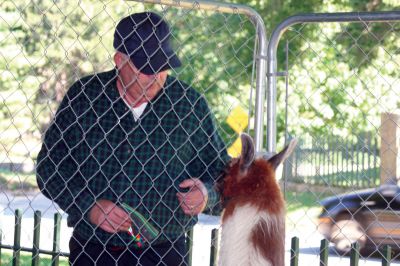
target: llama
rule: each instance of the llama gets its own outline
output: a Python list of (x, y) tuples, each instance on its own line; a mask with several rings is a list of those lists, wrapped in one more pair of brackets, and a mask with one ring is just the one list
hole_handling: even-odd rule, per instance
[(298, 141), (294, 140), (279, 153), (269, 158), (256, 158), (252, 138), (246, 134), (241, 134), (242, 150), (240, 158), (232, 159), (223, 182), (222, 194), (225, 207), (222, 217), (221, 243), (219, 261), (219, 266), (284, 266), (285, 216), (285, 205), (283, 197), (275, 177), (275, 170), (293, 151)]

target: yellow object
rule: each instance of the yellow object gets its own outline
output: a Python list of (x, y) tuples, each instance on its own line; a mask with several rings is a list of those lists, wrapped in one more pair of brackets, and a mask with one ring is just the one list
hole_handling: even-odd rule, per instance
[[(226, 121), (231, 128), (237, 133), (240, 134), (248, 125), (248, 113), (240, 106), (236, 106), (231, 112), (228, 117)], [(231, 157), (235, 158), (240, 156), (242, 146), (240, 137), (235, 140), (235, 141), (227, 150), (228, 153)]]
[(242, 145), (241, 144), (241, 139), (239, 138), (237, 138), (235, 142), (227, 149), (228, 154), (233, 158), (238, 158), (241, 152)]
[(248, 113), (240, 106), (236, 106), (231, 112), (226, 121), (235, 132), (239, 134), (248, 126)]

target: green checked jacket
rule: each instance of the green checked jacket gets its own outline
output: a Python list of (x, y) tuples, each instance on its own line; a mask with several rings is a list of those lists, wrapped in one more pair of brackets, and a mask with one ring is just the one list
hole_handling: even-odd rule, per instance
[(220, 212), (219, 196), (214, 184), (221, 174), (229, 158), (224, 145), (215, 127), (212, 115), (203, 96), (174, 77), (168, 76), (163, 89), (147, 106), (141, 117), (136, 122), (131, 111), (120, 96), (116, 86), (116, 69), (82, 78), (71, 86), (60, 105), (51, 125), (46, 132), (41, 150), (38, 156), (36, 171), (38, 185), (45, 196), (54, 201), (68, 214), (68, 225), (74, 227), (75, 233), (88, 240), (115, 246), (123, 246), (132, 244), (132, 238), (125, 232), (110, 234), (90, 223), (87, 214), (97, 199), (107, 199), (119, 204), (124, 202), (137, 210), (154, 226), (162, 233), (153, 243), (159, 243), (168, 239), (172, 240), (181, 236), (197, 222), (197, 217), (185, 215), (181, 209), (176, 194), (180, 190), (178, 186), (183, 180), (193, 177), (198, 177), (204, 182), (208, 190), (209, 196), (206, 212)]

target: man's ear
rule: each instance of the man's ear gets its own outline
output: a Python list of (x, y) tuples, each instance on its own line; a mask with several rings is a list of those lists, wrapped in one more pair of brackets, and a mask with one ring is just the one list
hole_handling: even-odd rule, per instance
[(122, 67), (123, 62), (123, 58), (120, 52), (116, 52), (114, 55), (114, 62), (118, 70), (119, 69)]

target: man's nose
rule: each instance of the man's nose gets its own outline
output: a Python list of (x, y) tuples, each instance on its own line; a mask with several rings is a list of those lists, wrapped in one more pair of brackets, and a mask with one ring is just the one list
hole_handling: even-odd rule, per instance
[(154, 79), (157, 75), (157, 73), (149, 74), (147, 74), (140, 72), (140, 76), (141, 76), (147, 79)]

